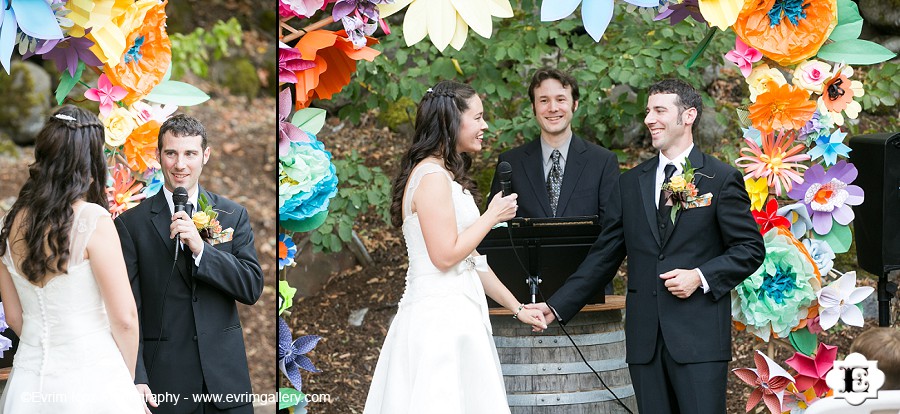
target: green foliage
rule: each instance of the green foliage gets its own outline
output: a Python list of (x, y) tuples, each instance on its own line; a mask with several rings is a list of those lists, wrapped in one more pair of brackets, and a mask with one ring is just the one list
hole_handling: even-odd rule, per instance
[(188, 34), (174, 33), (170, 35), (172, 47), (172, 74), (175, 79), (181, 78), (185, 73), (191, 72), (205, 79), (208, 75), (208, 63), (213, 59), (217, 60), (230, 55), (231, 45), (240, 46), (242, 42), (242, 32), (240, 23), (233, 17), (226, 22), (219, 21), (209, 30), (200, 27)]
[[(486, 117), (497, 146), (508, 148), (540, 134), (534, 121), (527, 90), (531, 75), (538, 67), (551, 66), (567, 71), (578, 79), (581, 95), (573, 126), (579, 134), (608, 145), (622, 135), (625, 127), (642, 121), (646, 99), (645, 88), (662, 77), (680, 77), (700, 87), (703, 68), (721, 62), (721, 54), (733, 47), (733, 35), (717, 34), (707, 49), (690, 70), (684, 64), (707, 32), (705, 27), (689, 19), (673, 27), (664, 22), (652, 22), (652, 11), (628, 11), (617, 1), (614, 17), (602, 41), (597, 44), (583, 31), (580, 14), (557, 22), (540, 22), (539, 5), (524, 1), (515, 6), (515, 16), (508, 19), (494, 19), (495, 30), (491, 39), (484, 39), (471, 31), (461, 52), (449, 47), (441, 54), (427, 39), (411, 47), (405, 46), (401, 25), (395, 24), (391, 35), (383, 39), (379, 49), (384, 52), (372, 62), (359, 62), (355, 79), (341, 94), (340, 99), (350, 103), (341, 109), (339, 118), (356, 122), (361, 114), (372, 108), (386, 108), (404, 96), (419, 101), (427, 88), (440, 80), (449, 79), (470, 83), (485, 99)], [(616, 85), (627, 85), (637, 91), (637, 96), (625, 94), (610, 95)], [(486, 158), (494, 157), (489, 146), (482, 154)]]
[(364, 165), (364, 160), (355, 149), (349, 156), (333, 160), (340, 183), (338, 193), (331, 201), (329, 207), (329, 215), (323, 225), (310, 234), (310, 240), (314, 247), (315, 251), (336, 252), (342, 250), (342, 244), (350, 241), (352, 237), (352, 231), (359, 217), (368, 213), (372, 207), (385, 223), (390, 223), (389, 209), (391, 198), (391, 185), (390, 180), (379, 167), (370, 168)]
[(860, 100), (864, 109), (870, 112), (879, 108), (886, 109), (894, 108), (897, 103), (898, 97), (898, 90), (900, 90), (900, 64), (891, 62), (887, 62), (870, 69), (867, 74), (863, 82), (864, 84), (865, 93)]

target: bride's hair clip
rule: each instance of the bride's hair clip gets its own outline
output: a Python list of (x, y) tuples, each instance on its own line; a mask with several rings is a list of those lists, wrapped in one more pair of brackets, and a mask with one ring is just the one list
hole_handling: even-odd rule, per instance
[(433, 89), (429, 87), (426, 91), (426, 93), (433, 93)]
[(77, 121), (76, 118), (73, 117), (68, 115), (62, 114), (55, 114), (54, 117), (61, 120), (68, 121)]

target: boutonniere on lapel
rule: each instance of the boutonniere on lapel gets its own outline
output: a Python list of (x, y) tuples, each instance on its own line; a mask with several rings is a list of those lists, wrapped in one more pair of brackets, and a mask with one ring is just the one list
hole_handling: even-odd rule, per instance
[(672, 206), (670, 213), (670, 219), (674, 225), (677, 211), (701, 207), (710, 206), (713, 195), (709, 193), (698, 196), (698, 192), (695, 181), (697, 176), (711, 178), (701, 173), (696, 173), (689, 159), (686, 159), (682, 169), (682, 174), (676, 175), (671, 177), (669, 182), (664, 184), (662, 188), (666, 197), (666, 206)]
[(201, 193), (198, 198), (198, 211), (194, 212), (192, 216), (192, 220), (201, 236), (205, 240), (212, 245), (231, 241), (233, 237), (233, 228), (223, 229), (217, 219), (218, 213), (210, 205), (204, 194)]

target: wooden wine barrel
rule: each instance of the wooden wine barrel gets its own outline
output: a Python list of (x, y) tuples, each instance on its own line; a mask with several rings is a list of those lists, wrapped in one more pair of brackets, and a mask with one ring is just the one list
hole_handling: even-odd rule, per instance
[[(490, 309), (491, 323), (504, 377), (508, 400), (512, 414), (594, 414), (626, 412), (583, 361), (569, 339), (555, 323), (542, 333), (533, 333), (529, 326), (513, 319), (510, 312), (504, 309)], [(625, 360), (625, 338), (622, 311), (624, 304), (624, 296), (607, 296), (605, 304), (588, 305), (566, 325), (566, 329), (591, 365), (616, 396), (636, 414), (637, 408), (630, 375)]]

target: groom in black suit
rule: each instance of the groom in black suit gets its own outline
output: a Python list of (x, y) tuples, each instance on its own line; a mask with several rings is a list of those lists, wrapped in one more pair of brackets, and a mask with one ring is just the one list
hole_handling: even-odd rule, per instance
[[(158, 152), (165, 185), (159, 193), (117, 217), (116, 223), (140, 317), (141, 341), (137, 362), (135, 383), (154, 413), (214, 413), (249, 414), (253, 412), (250, 396), (251, 388), (240, 320), (235, 301), (250, 305), (257, 301), (263, 289), (263, 278), (253, 243), (254, 239), (246, 209), (237, 203), (203, 189), (197, 182), (210, 155), (205, 129), (198, 120), (178, 114), (162, 124), (159, 134)], [(194, 217), (183, 211), (174, 214), (172, 193), (176, 187), (186, 187)], [(205, 223), (201, 211), (206, 205), (218, 213), (219, 228), (205, 228), (203, 237), (194, 222)], [(156, 402), (148, 395), (169, 393), (181, 395), (178, 401), (165, 400)], [(199, 402), (194, 400), (193, 394), (204, 394), (221, 401)], [(178, 257), (173, 266), (177, 243)]]
[[(626, 357), (641, 413), (725, 413), (727, 365), (731, 358), (731, 334), (730, 291), (760, 266), (765, 254), (762, 238), (750, 213), (750, 202), (741, 174), (734, 168), (702, 152), (693, 145), (692, 130), (703, 109), (700, 96), (691, 86), (680, 80), (665, 80), (650, 86), (645, 123), (650, 131), (654, 148), (660, 151), (659, 155), (622, 174), (611, 195), (601, 234), (581, 266), (545, 304), (530, 305), (543, 310), (548, 321), (553, 321), (552, 306), (562, 323), (569, 321), (598, 289), (612, 279), (625, 256), (629, 258), (626, 309)], [(680, 186), (685, 159), (690, 160), (697, 192), (689, 207), (677, 207), (682, 195), (660, 190), (664, 182)], [(676, 210), (673, 224), (670, 212)]]

